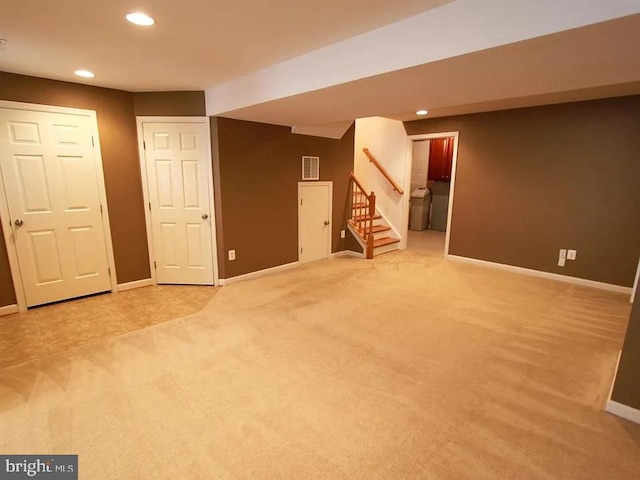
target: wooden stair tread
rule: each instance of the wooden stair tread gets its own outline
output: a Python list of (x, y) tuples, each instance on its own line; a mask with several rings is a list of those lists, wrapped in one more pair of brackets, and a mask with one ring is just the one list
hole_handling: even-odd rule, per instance
[(378, 239), (374, 240), (374, 248), (389, 245), (400, 242), (400, 240), (396, 238), (392, 237), (385, 237)]
[[(361, 233), (356, 227), (353, 221), (350, 218), (349, 222), (354, 228), (358, 234), (362, 239), (366, 241), (366, 235), (369, 234), (369, 228), (365, 227)], [(382, 225), (374, 225), (372, 229), (371, 230), (373, 234), (387, 231), (391, 230), (391, 227)]]
[[(352, 221), (353, 220), (357, 221), (364, 220), (369, 220), (371, 216), (367, 215), (363, 215), (365, 216), (359, 216), (353, 217)], [(380, 216), (382, 215), (377, 214), (372, 217), (374, 220), (383, 218)]]
[[(382, 225), (374, 225), (371, 231), (373, 234), (391, 230), (391, 227)], [(369, 233), (369, 228), (367, 227), (364, 229), (365, 233)]]

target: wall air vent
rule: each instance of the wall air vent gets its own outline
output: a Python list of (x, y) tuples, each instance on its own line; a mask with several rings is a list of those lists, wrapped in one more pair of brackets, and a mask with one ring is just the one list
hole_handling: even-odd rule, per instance
[(319, 180), (319, 157), (307, 156), (302, 156), (302, 180)]

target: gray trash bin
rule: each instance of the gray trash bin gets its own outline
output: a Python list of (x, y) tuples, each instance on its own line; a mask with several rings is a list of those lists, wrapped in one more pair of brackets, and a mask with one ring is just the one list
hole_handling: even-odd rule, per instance
[(410, 204), (410, 209), (409, 230), (422, 231), (427, 229), (429, 225), (429, 216), (431, 201), (431, 194), (428, 188), (418, 188), (411, 193)]

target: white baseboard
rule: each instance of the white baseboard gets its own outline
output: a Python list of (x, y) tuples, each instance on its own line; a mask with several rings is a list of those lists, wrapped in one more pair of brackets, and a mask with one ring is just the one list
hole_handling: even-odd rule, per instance
[(636, 292), (638, 287), (638, 283), (640, 282), (640, 260), (639, 260), (636, 274), (632, 290), (630, 301), (630, 303), (633, 303)]
[(227, 285), (238, 282), (252, 279), (275, 273), (282, 271), (287, 270), (298, 267), (301, 263), (297, 261), (291, 263), (280, 265), (273, 267), (245, 274), (232, 277), (225, 279), (219, 279), (219, 285), (222, 286)]
[(11, 305), (0, 307), (0, 317), (20, 312), (17, 304), (12, 304), (14, 305)]
[(609, 399), (605, 407), (605, 411), (612, 414), (628, 420), (635, 423), (640, 424), (640, 410), (620, 403)]
[(611, 399), (617, 376), (622, 350), (620, 350), (618, 357), (613, 380), (610, 390), (608, 400), (605, 406), (605, 411), (612, 414), (626, 419), (636, 423), (640, 424), (640, 410), (617, 402)]
[(336, 252), (331, 254), (332, 259), (333, 258), (350, 257), (364, 259), (365, 257), (364, 253), (355, 252), (350, 250), (344, 250), (342, 251)]
[(138, 288), (145, 287), (153, 285), (153, 281), (150, 277), (149, 279), (144, 279), (121, 284), (118, 284), (118, 292), (121, 292)]
[(518, 273), (579, 285), (620, 293), (631, 294), (632, 288), (628, 287), (590, 280), (553, 273), (520, 267), (471, 258), (448, 254), (447, 258), (452, 260), (475, 264), (508, 271)]
[(610, 401), (612, 400), (611, 399), (616, 380), (620, 362), (622, 353), (621, 349), (618, 354), (616, 364), (612, 381), (610, 388), (608, 399)]

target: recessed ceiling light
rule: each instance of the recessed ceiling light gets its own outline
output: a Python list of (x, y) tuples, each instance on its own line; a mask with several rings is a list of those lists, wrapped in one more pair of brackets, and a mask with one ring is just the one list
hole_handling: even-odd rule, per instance
[(73, 73), (75, 73), (75, 75), (86, 78), (91, 78), (95, 77), (95, 74), (93, 72), (86, 70), (80, 69), (82, 70), (77, 70)]
[(428, 110), (423, 110), (425, 109), (416, 111), (416, 114), (422, 116), (426, 115), (428, 114)]
[(150, 26), (156, 23), (154, 19), (148, 15), (140, 12), (134, 12), (126, 15), (126, 19), (130, 22), (137, 25), (144, 26)]

